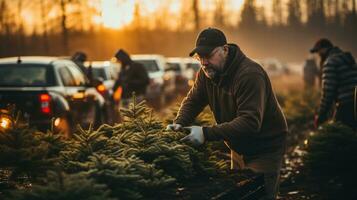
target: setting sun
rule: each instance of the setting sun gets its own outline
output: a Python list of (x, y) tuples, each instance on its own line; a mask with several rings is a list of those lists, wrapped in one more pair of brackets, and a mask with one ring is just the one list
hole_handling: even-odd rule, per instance
[[(95, 16), (93, 20), (96, 24), (101, 24), (105, 27), (115, 29), (119, 29), (129, 24), (133, 21), (133, 17), (136, 1), (130, 0), (131, 1), (121, 0), (102, 0), (100, 6), (101, 16)], [(140, 0), (139, 8), (141, 16), (144, 17), (151, 16), (161, 9), (160, 5), (165, 5), (165, 1), (167, 4), (167, 1), (161, 0), (151, 1), (153, 0)], [(175, 0), (171, 1), (170, 2), (168, 7), (166, 7), (171, 14), (175, 14), (179, 13), (182, 6), (183, 1)], [(243, 4), (244, 0), (234, 0), (230, 2), (230, 6), (225, 9), (232, 11), (241, 9)], [(215, 5), (215, 1), (202, 1), (200, 7), (205, 10), (205, 9), (209, 10), (213, 12)]]
[(104, 27), (111, 28), (116, 28), (114, 29), (120, 28), (130, 23), (133, 19), (133, 15), (134, 5), (133, 1), (127, 1), (107, 0), (102, 0), (101, 9), (102, 15), (100, 20)]

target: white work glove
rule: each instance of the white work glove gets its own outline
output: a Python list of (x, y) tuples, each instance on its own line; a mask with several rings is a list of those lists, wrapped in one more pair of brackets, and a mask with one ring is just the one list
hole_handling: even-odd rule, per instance
[(172, 123), (174, 124), (168, 124), (166, 128), (166, 130), (177, 131), (181, 130), (182, 129), (182, 125), (180, 124)]
[(194, 145), (197, 146), (201, 145), (203, 144), (205, 139), (204, 140), (203, 128), (200, 126), (192, 126), (188, 127), (184, 127), (184, 129), (191, 131), (189, 132), (191, 133), (180, 140), (184, 142), (189, 142)]

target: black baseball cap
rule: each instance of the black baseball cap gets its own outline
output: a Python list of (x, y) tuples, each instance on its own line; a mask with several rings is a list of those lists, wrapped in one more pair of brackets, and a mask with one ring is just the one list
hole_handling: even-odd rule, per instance
[(196, 47), (190, 52), (189, 56), (193, 56), (196, 53), (201, 56), (205, 56), (211, 54), (212, 50), (219, 46), (222, 46), (228, 43), (225, 36), (223, 32), (215, 28), (208, 28), (203, 30), (199, 33), (199, 34), (196, 41)]
[(329, 40), (325, 38), (322, 38), (318, 40), (313, 47), (313, 48), (310, 49), (310, 53), (315, 53), (321, 49), (324, 48), (332, 48), (333, 46), (333, 45)]

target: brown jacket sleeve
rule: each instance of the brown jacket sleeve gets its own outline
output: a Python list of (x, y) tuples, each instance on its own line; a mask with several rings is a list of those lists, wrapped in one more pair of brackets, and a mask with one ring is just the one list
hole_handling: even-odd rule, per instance
[(191, 124), (197, 116), (204, 108), (208, 103), (207, 95), (205, 85), (204, 74), (202, 70), (200, 70), (193, 86), (183, 101), (181, 105), (177, 115), (174, 121), (175, 123), (180, 124), (184, 126), (187, 126)]
[(203, 129), (206, 140), (218, 140), (223, 139), (229, 141), (233, 141), (238, 139), (241, 137), (246, 137), (250, 135), (255, 133), (259, 133), (261, 128), (266, 104), (267, 100), (267, 84), (266, 80), (262, 74), (258, 73), (250, 73), (243, 76), (241, 80), (237, 80), (236, 87), (234, 93), (236, 100), (236, 110), (237, 108), (236, 117), (232, 121), (223, 123), (210, 127), (204, 127)]

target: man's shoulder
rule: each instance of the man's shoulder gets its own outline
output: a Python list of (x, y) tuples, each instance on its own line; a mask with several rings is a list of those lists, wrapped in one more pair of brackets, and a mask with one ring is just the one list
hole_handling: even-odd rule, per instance
[(330, 66), (336, 67), (337, 66), (348, 64), (348, 58), (345, 53), (337, 53), (339, 54), (335, 54), (331, 55), (326, 59), (325, 66), (329, 67)]
[(242, 61), (242, 62), (240, 67), (236, 74), (236, 78), (241, 78), (244, 76), (248, 76), (246, 75), (253, 76), (265, 76), (265, 71), (261, 65), (253, 60), (247, 57)]
[(328, 65), (348, 65), (356, 63), (354, 58), (350, 52), (345, 52), (339, 49), (340, 48), (336, 48), (334, 49), (333, 49), (329, 56), (327, 58), (325, 64)]

